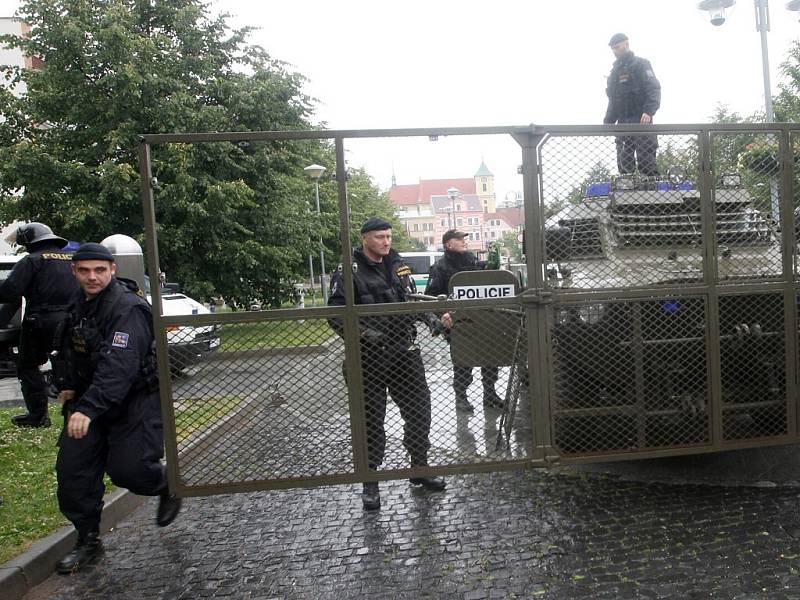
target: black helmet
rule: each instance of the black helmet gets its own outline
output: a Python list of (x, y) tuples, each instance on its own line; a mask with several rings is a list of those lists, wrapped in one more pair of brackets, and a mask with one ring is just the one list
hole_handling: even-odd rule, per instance
[(17, 230), (16, 243), (27, 247), (40, 242), (52, 240), (55, 243), (59, 243), (62, 247), (67, 244), (67, 240), (59, 236), (55, 235), (50, 227), (42, 223), (36, 222), (31, 222), (19, 226)]

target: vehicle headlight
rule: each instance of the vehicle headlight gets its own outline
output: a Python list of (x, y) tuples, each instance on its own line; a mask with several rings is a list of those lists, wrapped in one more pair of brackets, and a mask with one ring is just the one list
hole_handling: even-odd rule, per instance
[(615, 180), (615, 189), (622, 191), (629, 191), (635, 189), (635, 182), (633, 176), (618, 176)]
[(590, 304), (579, 306), (576, 310), (578, 317), (584, 324), (593, 324), (600, 322), (606, 313), (607, 307), (605, 304)]
[(731, 173), (724, 173), (721, 178), (721, 183), (722, 187), (729, 188), (734, 188), (741, 187), (741, 178), (739, 174)]

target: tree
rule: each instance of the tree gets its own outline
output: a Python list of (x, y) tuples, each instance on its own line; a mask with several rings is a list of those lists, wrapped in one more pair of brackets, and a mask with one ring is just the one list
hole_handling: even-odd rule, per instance
[(674, 138), (666, 136), (662, 136), (659, 145), (656, 162), (658, 171), (661, 177), (665, 179), (672, 168), (677, 167), (681, 167), (686, 170), (687, 178), (692, 181), (697, 181), (697, 177), (699, 172), (699, 155), (696, 143), (686, 146), (682, 145)]
[(597, 182), (606, 182), (611, 181), (612, 175), (607, 165), (602, 161), (598, 161), (595, 165), (590, 168), (582, 182), (578, 185), (572, 188), (568, 195), (567, 200), (567, 204), (579, 204), (584, 197), (587, 186), (592, 183)]
[[(351, 244), (356, 245), (360, 244), (360, 227), (369, 217), (379, 217), (392, 223), (393, 248), (399, 251), (420, 249), (417, 242), (407, 234), (400, 220), (395, 214), (396, 208), (389, 199), (388, 193), (382, 191), (376, 186), (367, 172), (362, 168), (349, 170), (347, 186), (350, 214), (349, 219), (351, 238)], [(330, 248), (336, 248), (341, 256), (341, 246), (337, 240), (331, 240)], [(425, 250), (424, 245), (420, 250)]]
[[(18, 15), (32, 26), (29, 37), (5, 36), (0, 42), (42, 59), (43, 68), (23, 71), (4, 69), (9, 84), (24, 78), (29, 92), (22, 99), (0, 93), (0, 140), (0, 220), (39, 219), (73, 240), (94, 241), (116, 232), (144, 241), (137, 154), (137, 134), (156, 133), (309, 129), (314, 101), (302, 93), (303, 78), (260, 48), (246, 44), (247, 30), (229, 31), (225, 15), (212, 20), (202, 0), (26, 0)], [(312, 162), (333, 163), (331, 147), (320, 141), (172, 144), (152, 148), (153, 173), (160, 182), (155, 194), (161, 268), (195, 295), (207, 298), (216, 293), (243, 303), (256, 298), (276, 306), (305, 267), (304, 257), (318, 248), (312, 240), (327, 231), (324, 219), (309, 218), (306, 205), (314, 190), (302, 168)]]
[(777, 121), (800, 122), (800, 41), (795, 41), (789, 51), (787, 59), (781, 66), (781, 71), (786, 79), (778, 85), (780, 92), (774, 102), (774, 113)]

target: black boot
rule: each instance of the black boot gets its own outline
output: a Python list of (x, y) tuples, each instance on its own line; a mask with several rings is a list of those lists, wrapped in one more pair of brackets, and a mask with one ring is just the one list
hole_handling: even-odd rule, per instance
[(474, 412), (474, 408), (470, 402), (468, 401), (466, 391), (461, 392), (456, 390), (455, 394), (456, 398), (456, 410), (458, 411), (472, 413)]
[(418, 485), (423, 487), (429, 491), (443, 491), (446, 487), (446, 483), (444, 477), (434, 476), (428, 476), (424, 477), (413, 477), (408, 480), (413, 485)]
[(493, 389), (484, 392), (483, 406), (486, 408), (501, 410), (505, 408), (505, 401), (497, 395), (497, 394)]
[(362, 499), (363, 509), (368, 511), (380, 509), (381, 504), (380, 499), (379, 485), (378, 482), (366, 482), (363, 484)]
[(41, 427), (48, 427), (51, 425), (51, 421), (47, 413), (40, 415), (34, 415), (30, 413), (25, 413), (25, 414), (13, 416), (11, 420), (13, 424), (19, 427), (32, 427), (36, 428)]
[(91, 532), (84, 535), (79, 534), (78, 540), (74, 549), (56, 564), (56, 570), (58, 574), (70, 574), (76, 572), (90, 561), (102, 551), (102, 544), (98, 532)]
[(168, 525), (176, 518), (180, 511), (182, 504), (182, 499), (174, 495), (168, 493), (160, 494), (159, 504), (156, 519), (157, 525), (163, 527)]

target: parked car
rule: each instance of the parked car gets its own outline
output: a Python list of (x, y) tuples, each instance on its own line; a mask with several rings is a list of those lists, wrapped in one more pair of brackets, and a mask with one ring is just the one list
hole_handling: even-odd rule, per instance
[[(218, 350), (220, 344), (219, 325), (209, 325), (196, 327), (192, 326), (174, 326), (167, 329), (167, 340), (171, 372), (176, 373), (181, 372)], [(210, 310), (202, 304), (180, 292), (178, 284), (166, 284), (162, 289), (162, 308), (163, 316), (171, 316), (201, 314), (210, 314)], [(149, 279), (146, 278), (146, 289), (148, 301), (152, 302), (150, 292)]]
[[(180, 372), (217, 350), (221, 344), (217, 325), (198, 327), (184, 326), (171, 328), (167, 333), (167, 339), (171, 369), (174, 373)], [(16, 377), (16, 360), (20, 338), (21, 320), (24, 304), (0, 303), (0, 378)], [(162, 303), (164, 315), (169, 316), (196, 314), (206, 314), (210, 312), (205, 306), (184, 294), (177, 292), (178, 286), (170, 283), (162, 293)], [(14, 265), (25, 255), (0, 255), (0, 282), (6, 279)], [(147, 300), (151, 301), (148, 287)]]

